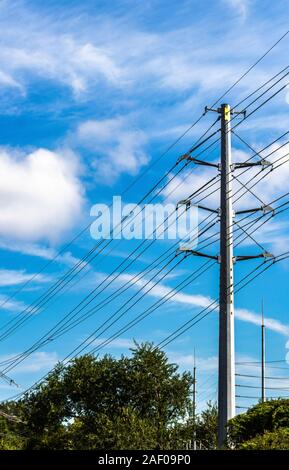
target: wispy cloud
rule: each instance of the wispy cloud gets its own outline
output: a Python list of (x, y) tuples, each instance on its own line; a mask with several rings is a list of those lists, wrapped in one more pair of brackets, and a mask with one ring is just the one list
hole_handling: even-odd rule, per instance
[[(145, 286), (144, 291), (146, 291), (147, 295), (158, 298), (163, 298), (169, 293), (168, 297), (174, 294), (176, 294), (167, 300), (169, 301), (167, 302), (187, 305), (193, 307), (197, 307), (204, 308), (208, 306), (212, 303), (212, 299), (210, 297), (202, 295), (197, 295), (180, 293), (167, 286), (160, 284), (155, 285), (149, 282), (145, 287), (146, 281), (144, 278), (133, 281), (132, 287), (141, 287)], [(243, 321), (256, 325), (261, 325), (262, 320), (262, 316), (249, 310), (240, 308), (235, 308), (235, 314), (237, 319)], [(266, 327), (270, 330), (285, 336), (289, 336), (289, 325), (285, 324), (278, 320), (267, 316), (265, 321)], [(127, 274), (122, 276), (122, 280), (128, 281), (134, 277)]]
[(250, 4), (253, 0), (222, 0), (224, 4), (226, 4), (228, 7), (233, 9), (240, 18), (240, 19), (244, 21), (246, 19), (248, 12)]
[[(54, 367), (58, 360), (58, 356), (56, 352), (48, 352), (41, 351), (32, 353), (28, 359), (15, 367), (13, 370), (13, 375), (27, 374), (34, 373), (42, 371), (49, 370)], [(0, 356), (0, 362), (8, 360), (13, 357), (18, 355), (15, 352), (14, 354), (4, 355)]]
[(27, 305), (22, 301), (7, 298), (10, 296), (6, 296), (2, 294), (0, 296), (0, 311), (5, 310), (10, 311), (14, 313), (18, 313), (24, 311), (27, 307)]
[(41, 258), (44, 260), (52, 261), (55, 259), (57, 263), (63, 264), (69, 266), (73, 266), (77, 264), (80, 266), (83, 265), (88, 266), (88, 263), (75, 256), (69, 251), (62, 250), (58, 251), (56, 248), (35, 243), (32, 243), (13, 241), (8, 242), (7, 240), (0, 239), (0, 249), (22, 254), (34, 257)]
[(33, 281), (37, 283), (45, 283), (50, 281), (52, 279), (47, 275), (33, 273), (29, 273), (23, 270), (16, 270), (0, 269), (0, 287), (17, 285), (25, 283), (33, 277)]
[(123, 274), (120, 278), (126, 282), (132, 280), (133, 282), (133, 287), (139, 287), (143, 288), (143, 291), (147, 293), (147, 295), (158, 298), (162, 298), (166, 296), (170, 297), (172, 294), (176, 294), (169, 300), (172, 302), (188, 305), (200, 307), (207, 307), (213, 301), (208, 297), (197, 294), (196, 295), (180, 293), (177, 293), (177, 291), (173, 291), (170, 287), (166, 286), (163, 284), (155, 284), (155, 282), (150, 282), (144, 278), (140, 279), (135, 279), (133, 275)]
[[(262, 316), (246, 309), (242, 309), (238, 308), (235, 312), (237, 319), (257, 325), (262, 325)], [(265, 321), (265, 326), (270, 330), (288, 337), (289, 335), (289, 325), (285, 324), (278, 320), (266, 316)]]
[(80, 124), (78, 128), (76, 137), (78, 146), (89, 150), (93, 160), (92, 169), (96, 178), (100, 181), (110, 183), (123, 173), (127, 173), (132, 175), (136, 175), (141, 167), (147, 164), (149, 159), (145, 152), (146, 137), (143, 131), (138, 129), (133, 125), (131, 117), (118, 117), (112, 119), (87, 121)]
[[(109, 342), (108, 347), (114, 349), (129, 349), (133, 347), (134, 347), (134, 340), (129, 338), (118, 338)], [(100, 345), (108, 339), (109, 338), (102, 337), (104, 338), (99, 338), (92, 342), (93, 346), (97, 346)], [(136, 340), (138, 342), (142, 342), (137, 340)]]
[[(234, 31), (218, 29), (214, 17), (200, 21), (192, 26), (180, 26), (159, 32), (133, 23), (129, 14), (123, 15), (122, 19), (97, 12), (91, 17), (84, 11), (79, 9), (74, 11), (74, 20), (67, 14), (58, 19), (49, 15), (42, 15), (26, 5), (26, 8), (18, 2), (2, 2), (1, 9), (3, 41), (0, 55), (3, 72), (8, 77), (7, 81), (24, 84), (29, 81), (31, 74), (40, 78), (54, 80), (70, 87), (76, 96), (100, 85), (104, 82), (114, 88), (132, 89), (136, 91), (147, 90), (148, 86), (162, 90), (167, 89), (182, 91), (194, 88), (206, 90), (223, 87), (236, 78), (238, 73), (237, 62), (243, 63), (245, 51), (247, 60), (260, 52), (261, 45), (257, 34), (236, 35)], [(250, 0), (223, 0), (243, 18), (247, 13)], [(228, 40), (231, 45), (230, 50), (222, 46)], [(222, 37), (222, 41), (218, 42), (215, 37)], [(21, 12), (21, 22), (16, 13)], [(208, 35), (208, 25), (213, 33)], [(234, 50), (234, 61), (230, 54)]]

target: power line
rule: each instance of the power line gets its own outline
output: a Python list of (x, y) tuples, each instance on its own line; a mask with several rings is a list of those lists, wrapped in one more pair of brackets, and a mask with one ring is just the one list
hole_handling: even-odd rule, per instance
[[(40, 299), (40, 302), (44, 302), (46, 303), (51, 300), (51, 293), (53, 297), (55, 295), (59, 292), (58, 291), (54, 295), (55, 288), (56, 290), (59, 286), (59, 290), (63, 290), (63, 281), (65, 281), (65, 277), (68, 275), (66, 275), (60, 280), (59, 284), (59, 280), (53, 288), (52, 286), (52, 292), (51, 289), (48, 292), (48, 300), (46, 299), (47, 295), (47, 294), (46, 294), (43, 299), (43, 295)], [(152, 202), (153, 198), (154, 200), (158, 194), (184, 169), (187, 165), (187, 163), (175, 174), (174, 174), (172, 178), (155, 194), (154, 195), (149, 202)], [(30, 313), (28, 310), (28, 315), (29, 313), (31, 317), (33, 313), (35, 313), (35, 308), (39, 308), (44, 306), (40, 303), (40, 305), (36, 303), (36, 305), (32, 304)], [(68, 280), (64, 286), (74, 278), (77, 274), (84, 269), (84, 268), (83, 264), (78, 271), (73, 277)], [(162, 181), (171, 171), (176, 165), (176, 163), (170, 170), (166, 172), (166, 174), (162, 177), (160, 181)], [(29, 309), (29, 307), (24, 310), (24, 312), (21, 312), (18, 316), (22, 317), (25, 312)], [(146, 197), (153, 190), (151, 190), (140, 200), (143, 201)], [(93, 259), (105, 249), (103, 247), (100, 252), (93, 256), (92, 260)], [(6, 324), (2, 329), (7, 325), (12, 322), (13, 322), (13, 319)], [(111, 241), (110, 239), (105, 248), (110, 244), (112, 240)], [(20, 318), (20, 322), (23, 323), (23, 318)], [(75, 267), (69, 272), (69, 273), (74, 271)], [(157, 184), (152, 188), (154, 189), (159, 184)], [(92, 252), (92, 253), (96, 250), (93, 247)], [(0, 339), (3, 339), (3, 333), (1, 337), (0, 335)], [(92, 254), (89, 251), (88, 255)], [(85, 258), (83, 259), (82, 257), (82, 263)], [(200, 144), (199, 142), (198, 146), (198, 148)], [(208, 138), (206, 138), (207, 142)], [(16, 324), (18, 325), (17, 321)], [(77, 264), (76, 267), (78, 267)], [(174, 190), (176, 189), (175, 187)], [(14, 321), (15, 323), (15, 318)]]
[[(111, 279), (111, 273), (108, 275), (106, 279), (110, 279), (110, 283), (109, 284), (117, 277), (135, 261), (135, 259), (133, 259), (129, 264), (129, 265), (124, 267), (122, 270), (123, 271), (118, 271), (118, 269), (119, 267), (114, 270), (115, 271), (118, 273), (114, 279)], [(108, 285), (106, 285), (102, 290), (101, 292), (99, 292), (90, 299), (85, 306), (86, 307), (95, 297), (99, 295), (103, 290), (104, 289), (108, 287)], [(201, 234), (206, 232), (210, 227), (211, 226), (207, 224), (199, 235), (200, 237), (201, 235)], [(51, 335), (52, 329), (47, 334), (50, 342), (52, 340)], [(100, 306), (101, 306), (101, 308), (107, 304), (108, 302), (106, 301), (101, 303), (97, 305)], [(85, 299), (89, 298), (91, 294), (97, 290), (97, 288), (96, 288), (91, 291), (91, 292)], [(142, 252), (137, 256), (139, 256), (144, 253), (144, 251), (149, 247), (147, 247), (142, 250)], [(67, 316), (74, 312), (76, 308), (75, 306), (74, 308), (71, 312), (65, 316)], [(207, 220), (211, 217), (211, 213), (210, 216), (203, 220), (203, 222), (201, 222), (201, 224)], [(60, 324), (62, 323), (64, 319), (62, 319), (62, 320), (57, 323)], [(80, 306), (83, 302), (82, 300), (79, 305)], [(140, 277), (138, 274), (135, 278)], [(144, 273), (148, 270), (146, 269), (145, 268)], [(93, 306), (92, 313), (95, 308)], [(177, 242), (174, 246), (175, 246), (179, 243)], [(198, 193), (198, 190), (195, 192)], [(157, 261), (159, 258), (158, 256)], [(150, 268), (149, 272), (151, 270)], [(111, 295), (114, 296), (114, 294)]]
[(242, 79), (246, 77), (251, 71), (254, 68), (275, 48), (288, 34), (289, 30), (287, 30), (267, 51), (242, 74), (223, 94), (211, 107), (213, 107), (231, 91), (236, 85), (240, 83)]
[[(98, 307), (102, 308), (104, 306), (109, 302), (106, 301), (104, 302), (99, 302), (101, 303), (91, 309), (90, 314), (88, 311), (89, 315), (93, 313), (97, 306)], [(53, 330), (50, 330), (47, 334), (49, 340), (50, 342), (53, 338), (51, 335), (51, 334)], [(137, 279), (137, 280), (142, 276), (137, 275), (131, 280)], [(43, 344), (44, 343), (36, 343), (37, 348)], [(203, 229), (203, 234), (210, 226), (209, 224), (209, 227)], [(32, 349), (32, 353), (36, 349), (34, 346)], [(28, 351), (31, 355), (31, 349), (30, 347)], [(107, 320), (103, 323), (106, 324)], [(170, 249), (166, 251), (171, 251), (171, 249)], [(133, 284), (132, 282), (131, 286)], [(110, 319), (112, 317), (111, 315)], [(79, 323), (79, 322), (80, 321), (76, 322)], [(60, 333), (63, 334), (63, 332)], [(145, 269), (144, 272), (146, 271)], [(60, 323), (62, 322), (57, 322)], [(128, 282), (127, 284), (129, 284)], [(98, 311), (97, 309), (96, 311)]]
[[(265, 104), (271, 99), (275, 96), (276, 96), (277, 93), (281, 91), (279, 89), (279, 91), (274, 94), (274, 95), (270, 97), (264, 102), (256, 109), (253, 111), (256, 112), (256, 110), (260, 109), (261, 106), (265, 106), (263, 105)], [(250, 113), (253, 114), (253, 113), (254, 112)]]
[[(240, 384), (236, 384), (236, 387), (241, 388), (248, 388), (257, 389), (261, 389), (261, 387), (259, 386), (248, 385)], [(276, 390), (289, 391), (289, 388), (277, 387), (265, 387), (266, 390)]]
[[(261, 379), (261, 376), (254, 375), (248, 374), (244, 374), (236, 373), (235, 376), (247, 378), (256, 378)], [(275, 377), (265, 376), (265, 379), (272, 380), (289, 380), (289, 377)]]

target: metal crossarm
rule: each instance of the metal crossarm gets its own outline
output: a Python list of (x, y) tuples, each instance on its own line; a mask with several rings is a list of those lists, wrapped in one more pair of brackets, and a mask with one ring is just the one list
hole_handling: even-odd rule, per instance
[(263, 205), (263, 206), (256, 208), (241, 210), (235, 212), (236, 215), (239, 215), (248, 213), (252, 213), (260, 211), (262, 211), (265, 213), (270, 212), (274, 212), (274, 208), (273, 208), (269, 205)]
[(262, 160), (255, 162), (245, 162), (235, 163), (232, 165), (234, 169), (251, 168), (249, 167), (261, 166), (265, 167), (272, 166), (272, 164), (270, 161), (263, 159)]
[(181, 156), (178, 161), (182, 161), (185, 160), (190, 161), (194, 163), (199, 165), (212, 167), (217, 168), (219, 168), (219, 165), (211, 162), (209, 162), (195, 158), (188, 154), (185, 154)]
[(194, 250), (193, 250), (188, 247), (181, 247), (177, 250), (180, 252), (187, 252), (191, 254), (196, 256), (203, 257), (215, 260), (218, 260), (218, 256), (215, 256), (207, 254)]
[(274, 258), (274, 255), (270, 253), (265, 251), (266, 252), (261, 253), (257, 255), (253, 255), (237, 256), (235, 257), (235, 261), (242, 261), (254, 259), (263, 258)]
[[(219, 209), (215, 209), (209, 208), (205, 206), (199, 205), (197, 205), (198, 208), (212, 213), (219, 214)], [(182, 200), (177, 203), (177, 208), (180, 205), (186, 205), (187, 208), (189, 208), (192, 204), (191, 200), (187, 199), (186, 200)]]

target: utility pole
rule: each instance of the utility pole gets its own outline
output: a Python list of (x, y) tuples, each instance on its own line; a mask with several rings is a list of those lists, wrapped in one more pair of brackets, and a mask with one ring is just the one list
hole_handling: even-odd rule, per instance
[(265, 390), (265, 334), (264, 313), (264, 303), (262, 298), (262, 315), (261, 336), (261, 357), (262, 355), (261, 362), (261, 399), (262, 403), (264, 403), (266, 399)]
[(220, 204), (220, 295), (219, 300), (220, 304), (219, 313), (219, 359), (218, 402), (218, 446), (222, 447), (226, 439), (226, 424), (235, 414), (235, 365), (234, 342), (234, 302), (233, 279), (233, 219), (232, 196), (232, 182), (231, 171), (232, 167), (231, 154), (231, 110), (229, 105), (223, 104), (220, 109), (221, 117), (221, 181)]
[[(235, 262), (264, 258), (273, 258), (272, 254), (265, 251), (255, 255), (234, 256), (233, 247), (233, 232), (235, 215), (242, 215), (261, 211), (265, 214), (274, 211), (272, 207), (265, 204), (258, 207), (245, 209), (234, 212), (232, 200), (232, 183), (235, 170), (258, 167), (266, 168), (272, 166), (271, 162), (261, 158), (254, 162), (249, 161), (232, 163), (231, 150), (231, 114), (243, 114), (246, 118), (246, 112), (232, 110), (228, 104), (223, 104), (217, 109), (205, 107), (205, 112), (212, 111), (220, 114), (221, 126), (221, 160), (219, 164), (202, 160), (193, 156), (193, 152), (200, 144), (179, 158), (178, 162), (185, 160), (190, 161), (197, 165), (215, 167), (220, 173), (221, 178), (220, 197), (220, 209), (209, 208), (204, 206), (199, 206), (200, 209), (215, 213), (219, 216), (220, 228), (220, 248), (219, 257), (192, 249), (188, 246), (181, 246), (178, 251), (187, 252), (195, 256), (204, 257), (218, 261), (220, 265), (219, 326), (219, 357), (218, 380), (218, 447), (222, 448), (226, 443), (227, 433), (227, 423), (235, 414), (235, 358), (234, 335), (234, 278), (233, 267)], [(190, 198), (181, 201), (177, 204), (183, 204), (188, 208), (192, 203)], [(237, 224), (239, 228), (247, 234), (246, 230)]]
[(194, 350), (194, 359), (193, 378), (193, 424), (194, 428), (193, 433), (193, 450), (196, 450), (196, 365), (195, 348)]

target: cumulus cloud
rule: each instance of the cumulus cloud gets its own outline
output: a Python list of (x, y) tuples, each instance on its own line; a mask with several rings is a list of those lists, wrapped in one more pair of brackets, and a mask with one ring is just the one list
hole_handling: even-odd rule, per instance
[(146, 136), (141, 130), (135, 128), (128, 117), (119, 117), (117, 118), (102, 120), (94, 120), (86, 121), (79, 125), (77, 132), (77, 139), (80, 146), (87, 149), (92, 152), (93, 162), (92, 164), (96, 177), (103, 182), (111, 182), (122, 173), (127, 173), (131, 175), (137, 174), (141, 166), (148, 164), (148, 157), (145, 152)]
[(72, 227), (80, 216), (84, 200), (82, 185), (78, 177), (78, 165), (72, 154), (65, 156), (60, 153), (52, 152), (45, 149), (38, 149), (29, 154), (20, 156), (6, 149), (0, 149), (0, 182), (2, 203), (0, 210), (0, 236), (5, 239), (13, 240), (32, 241), (43, 240), (56, 241), (64, 232)]

